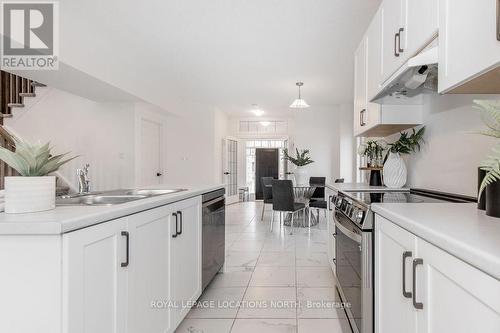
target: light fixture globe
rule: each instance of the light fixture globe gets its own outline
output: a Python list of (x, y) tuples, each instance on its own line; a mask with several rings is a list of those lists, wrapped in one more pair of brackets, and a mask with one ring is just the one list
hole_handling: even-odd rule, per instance
[(298, 109), (309, 108), (310, 106), (305, 100), (301, 98), (301, 87), (305, 84), (302, 82), (297, 82), (296, 85), (297, 86), (299, 91), (298, 97), (299, 98), (293, 101), (293, 102), (290, 106), (290, 108)]

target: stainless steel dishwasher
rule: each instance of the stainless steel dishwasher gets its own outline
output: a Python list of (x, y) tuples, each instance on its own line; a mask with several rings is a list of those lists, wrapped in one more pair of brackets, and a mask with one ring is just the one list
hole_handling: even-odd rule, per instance
[(225, 189), (221, 189), (207, 193), (202, 196), (202, 284), (204, 290), (222, 267), (225, 259), (225, 202)]

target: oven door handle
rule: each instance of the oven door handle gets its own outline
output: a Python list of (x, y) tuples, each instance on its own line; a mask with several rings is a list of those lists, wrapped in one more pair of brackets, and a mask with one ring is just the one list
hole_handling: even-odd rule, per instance
[(338, 228), (340, 232), (345, 235), (352, 240), (359, 244), (361, 244), (362, 240), (362, 236), (348, 229), (344, 226), (338, 221), (336, 221), (335, 224), (336, 228)]

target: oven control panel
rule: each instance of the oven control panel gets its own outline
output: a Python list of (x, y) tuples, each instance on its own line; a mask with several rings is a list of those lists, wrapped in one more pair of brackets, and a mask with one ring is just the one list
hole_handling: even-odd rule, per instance
[(341, 212), (350, 219), (350, 220), (359, 225), (362, 225), (366, 214), (366, 208), (362, 206), (358, 203), (340, 193), (336, 194), (332, 200), (336, 210)]

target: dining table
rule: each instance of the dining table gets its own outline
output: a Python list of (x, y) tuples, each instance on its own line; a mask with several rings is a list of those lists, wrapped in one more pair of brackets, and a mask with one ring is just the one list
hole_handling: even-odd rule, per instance
[[(316, 189), (320, 187), (326, 187), (320, 184), (298, 185), (294, 184), (293, 187), (294, 197), (294, 201), (298, 203), (304, 203), (306, 207), (305, 211), (300, 211), (295, 215), (294, 222), (294, 227), (307, 227), (316, 225), (319, 223), (319, 219), (312, 214), (309, 214), (309, 203)], [(287, 214), (284, 218), (283, 225), (290, 226), (291, 224), (291, 214)], [(270, 185), (266, 185), (266, 187), (272, 187), (271, 183)], [(306, 214), (304, 219), (304, 214)]]

